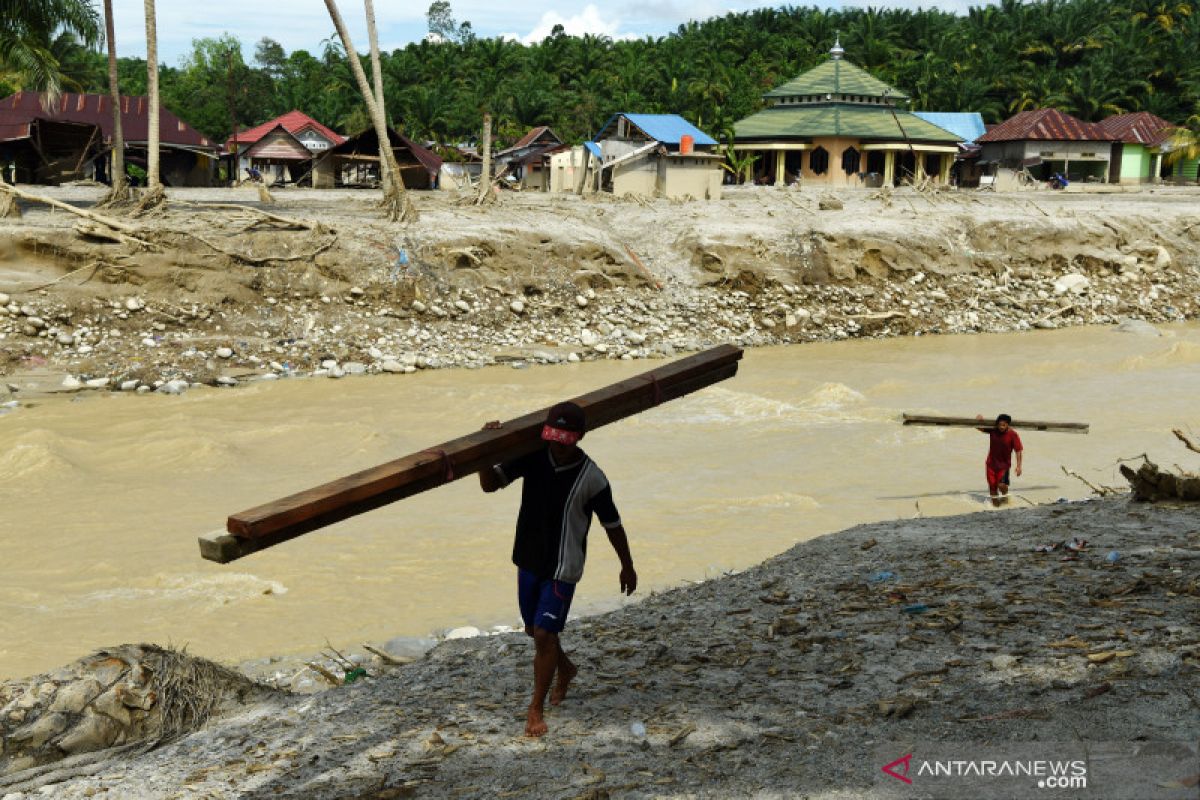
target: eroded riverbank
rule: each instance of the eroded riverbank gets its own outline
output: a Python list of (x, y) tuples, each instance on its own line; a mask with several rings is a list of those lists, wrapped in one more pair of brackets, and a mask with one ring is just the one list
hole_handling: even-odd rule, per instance
[[(879, 746), (923, 740), (1005, 742), (1156, 741), (1194, 741), (1200, 653), (1194, 621), (1200, 610), (1200, 508), (1138, 505), (1123, 498), (963, 516), (877, 523), (807, 542), (741, 574), (647, 597), (631, 607), (570, 625), (568, 645), (582, 669), (569, 698), (549, 715), (550, 735), (538, 741), (521, 736), (528, 687), (530, 647), (519, 633), (446, 642), (422, 660), (316, 696), (276, 696), (157, 751), (117, 760), (52, 789), (55, 797), (373, 798), (416, 797), (793, 797), (850, 798), (885, 796), (877, 783)], [(1139, 776), (1135, 796), (1187, 797), (1195, 764), (1180, 762), (1175, 773)], [(1088, 541), (1085, 550), (1038, 553), (1034, 548), (1074, 538)]]
[[(164, 215), (141, 223), (157, 237), (154, 252), (78, 236), (71, 216), (28, 205), (23, 219), (0, 221), (0, 370), (19, 398), (39, 390), (183, 391), (192, 383), (231, 385), (264, 378), (401, 373), (436, 367), (662, 357), (726, 341), (746, 346), (935, 333), (992, 332), (1110, 323), (1125, 317), (1168, 323), (1200, 315), (1200, 226), (1194, 222), (1200, 191), (1181, 186), (1112, 194), (1020, 193), (842, 193), (843, 209), (818, 212), (816, 193), (744, 187), (718, 202), (631, 201), (538, 194), (506, 195), (496, 208), (463, 207), (442, 193), (415, 193), (422, 221), (404, 228), (382, 224), (364, 194), (284, 191), (272, 212), (326, 227), (296, 229), (258, 216), (249, 195), (232, 190), (180, 190)], [(55, 194), (86, 205), (98, 190), (62, 188)], [(234, 199), (246, 209), (204, 209)]]

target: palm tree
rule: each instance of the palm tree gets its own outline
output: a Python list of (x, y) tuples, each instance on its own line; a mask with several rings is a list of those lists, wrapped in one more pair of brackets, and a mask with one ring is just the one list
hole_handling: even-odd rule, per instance
[(58, 32), (74, 33), (87, 47), (98, 43), (100, 36), (100, 22), (95, 9), (89, 0), (0, 0), (0, 72), (7, 72), (26, 88), (47, 92), (47, 102), (54, 102), (61, 88), (60, 66), (51, 49), (52, 40)]
[[(1164, 158), (1165, 164), (1172, 165), (1180, 161), (1192, 161), (1200, 158), (1200, 114), (1189, 117), (1185, 125), (1172, 131), (1169, 141), (1169, 149)], [(1200, 167), (1197, 167), (1197, 182), (1200, 182)]]
[[(370, 113), (381, 150), (381, 160), (388, 162), (385, 168), (381, 164), (381, 173), (385, 171), (395, 175), (401, 174), (392, 149), (382, 106), (375, 102), (375, 97), (353, 45), (349, 32), (337, 7), (336, 0), (325, 0), (325, 4), (341, 40), (360, 92)], [(415, 221), (416, 213), (401, 181), (395, 181), (385, 188), (384, 203), (390, 220)]]
[[(386, 109), (384, 98), (383, 83), (373, 0), (364, 0), (367, 22), (373, 85), (375, 102), (382, 109)], [(384, 155), (384, 149), (390, 149), (390, 140), (379, 140), (381, 179), (385, 197), (390, 193), (389, 183), (393, 180), (399, 181), (403, 185), (402, 175), (398, 172), (393, 175), (388, 169), (389, 161)]]
[(111, 190), (108, 200), (111, 202), (123, 199), (128, 192), (124, 161), (124, 143), (120, 109), (120, 100), (112, 0), (104, 0), (105, 29), (108, 54), (108, 78), (110, 95), (112, 103), (113, 126), (111, 172)]
[(162, 203), (163, 191), (160, 174), (159, 86), (158, 75), (155, 0), (144, 0), (147, 54), (148, 132), (147, 182), (149, 190), (139, 203), (139, 211)]

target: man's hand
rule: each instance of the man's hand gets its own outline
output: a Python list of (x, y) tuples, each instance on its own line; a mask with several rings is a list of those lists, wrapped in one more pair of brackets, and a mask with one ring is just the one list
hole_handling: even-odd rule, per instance
[(985, 420), (982, 414), (977, 414), (974, 418), (978, 421), (985, 421)]
[(1022, 475), (1022, 467), (1019, 465), (1015, 467), (1015, 475), (1019, 477)]
[(621, 592), (627, 595), (632, 595), (636, 589), (638, 578), (633, 566), (631, 565), (622, 568), (619, 578)]

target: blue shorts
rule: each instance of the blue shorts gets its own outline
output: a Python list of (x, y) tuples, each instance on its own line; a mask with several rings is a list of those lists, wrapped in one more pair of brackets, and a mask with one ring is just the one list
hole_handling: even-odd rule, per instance
[(560, 633), (564, 628), (575, 588), (575, 584), (542, 578), (533, 573), (523, 569), (518, 569), (518, 591), (520, 611), (525, 625), (530, 628), (537, 627), (553, 633)]

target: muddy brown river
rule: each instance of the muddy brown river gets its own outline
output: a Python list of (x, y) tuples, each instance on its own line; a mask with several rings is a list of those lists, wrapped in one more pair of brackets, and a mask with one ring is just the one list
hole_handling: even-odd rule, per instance
[[(484, 496), (473, 478), (412, 498), (222, 567), (199, 559), (196, 535), (220, 527), (227, 514), (467, 433), (491, 418), (507, 418), (648, 369), (653, 362), (613, 362), (514, 370), (509, 368), (335, 380), (279, 381), (236, 390), (195, 390), (179, 397), (93, 394), (52, 399), (0, 416), (0, 679), (26, 675), (67, 662), (97, 647), (131, 641), (171, 643), (226, 662), (316, 651), (328, 640), (338, 647), (469, 626), (516, 624), (515, 577), (509, 558), (519, 491)], [(970, 429), (904, 428), (897, 421), (902, 411), (963, 414), (1008, 412), (1019, 417), (1091, 422), (1090, 436), (1026, 432), (1025, 474), (1014, 486), (1016, 504), (1087, 496), (1086, 488), (1060, 471), (1063, 464), (1097, 483), (1121, 485), (1115, 462), (1147, 451), (1164, 464), (1193, 463), (1168, 429), (1200, 423), (1200, 325), (1166, 327), (1160, 339), (1098, 328), (1014, 334), (860, 341), (748, 350), (738, 378), (588, 435), (583, 446), (610, 475), (645, 592), (748, 566), (807, 538), (873, 520), (983, 510), (985, 438)], [(597, 525), (575, 608), (585, 613), (619, 605), (616, 559)]]

